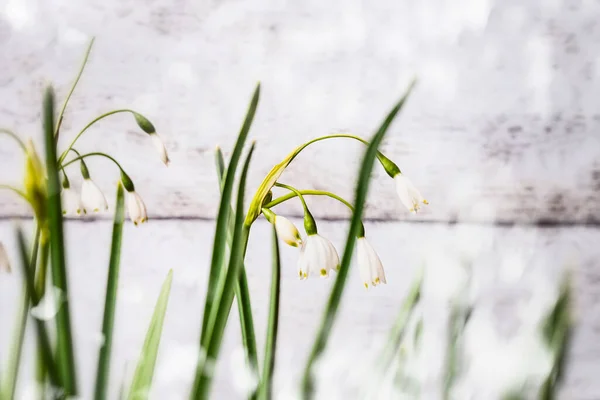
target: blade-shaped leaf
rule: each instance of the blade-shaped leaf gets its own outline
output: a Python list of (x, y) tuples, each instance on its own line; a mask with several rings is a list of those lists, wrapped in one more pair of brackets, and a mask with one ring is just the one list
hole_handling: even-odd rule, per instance
[(268, 323), (265, 344), (264, 363), (262, 375), (262, 380), (259, 389), (259, 398), (263, 400), (267, 400), (272, 398), (272, 379), (275, 362), (276, 346), (278, 329), (279, 309), (280, 283), (280, 276), (281, 266), (279, 248), (279, 244), (275, 227), (273, 226), (272, 259), (272, 271)]
[(260, 94), (260, 84), (258, 84), (254, 92), (246, 117), (239, 134), (228, 166), (223, 185), (222, 194), (216, 224), (212, 257), (204, 309), (200, 341), (202, 348), (206, 348), (209, 339), (206, 332), (209, 326), (213, 305), (215, 302), (216, 291), (221, 273), (222, 266), (225, 258), (226, 242), (225, 238), (227, 232), (231, 206), (230, 205), (237, 166), (258, 105)]
[[(216, 360), (218, 355), (234, 294), (235, 286), (238, 281), (239, 274), (242, 266), (250, 231), (250, 226), (244, 224), (244, 215), (243, 211), (245, 186), (248, 170), (254, 147), (254, 142), (247, 155), (239, 182), (236, 208), (235, 223), (232, 250), (224, 284), (220, 289), (220, 294), (216, 312), (209, 322), (209, 326), (206, 331), (209, 338), (205, 356), (199, 359), (195, 380), (191, 396), (192, 399), (208, 399), (212, 377), (208, 370), (207, 366)], [(256, 373), (259, 371), (250, 371)]]
[(361, 220), (369, 185), (370, 177), (379, 146), (392, 122), (404, 104), (414, 85), (413, 81), (404, 95), (389, 113), (370, 143), (363, 158), (359, 172), (359, 177), (355, 192), (354, 210), (348, 233), (339, 271), (328, 301), (322, 321), (306, 365), (301, 386), (303, 398), (307, 399), (313, 397), (314, 391), (313, 373), (312, 369), (314, 364), (325, 348), (340, 303), (350, 266), (357, 234), (361, 227)]
[(63, 301), (56, 317), (57, 333), (56, 359), (66, 395), (77, 395), (77, 384), (69, 305), (70, 300), (67, 281), (67, 274), (64, 249), (63, 226), (63, 217), (60, 192), (61, 188), (57, 165), (57, 159), (54, 135), (54, 92), (50, 86), (45, 93), (43, 111), (43, 121), (46, 156), (46, 162), (48, 197), (48, 225), (49, 225), (52, 274), (53, 284), (63, 293)]
[(118, 282), (119, 275), (122, 236), (124, 217), (124, 191), (122, 185), (118, 184), (116, 196), (116, 205), (113, 226), (109, 265), (106, 290), (102, 330), (104, 340), (99, 350), (95, 389), (95, 400), (106, 399), (108, 386), (110, 361), (112, 345)]
[(161, 337), (164, 320), (167, 308), (173, 273), (170, 270), (163, 284), (146, 336), (140, 357), (137, 365), (129, 392), (128, 399), (132, 400), (147, 399), (151, 386)]

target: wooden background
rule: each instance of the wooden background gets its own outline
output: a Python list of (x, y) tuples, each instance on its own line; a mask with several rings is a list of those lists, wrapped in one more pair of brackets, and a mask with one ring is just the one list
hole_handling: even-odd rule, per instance
[[(514, 328), (509, 319), (522, 314), (551, 288), (567, 264), (576, 272), (578, 324), (563, 398), (589, 400), (600, 399), (597, 301), (599, 268), (600, 172), (600, 116), (597, 99), (600, 88), (600, 4), (590, 0), (466, 1), (306, 2), (264, 1), (25, 1), (7, 0), (0, 4), (0, 125), (39, 142), (42, 87), (52, 81), (61, 100), (67, 94), (89, 37), (97, 39), (85, 73), (67, 111), (60, 143), (61, 149), (89, 121), (102, 112), (127, 106), (149, 116), (166, 143), (173, 165), (163, 167), (149, 141), (128, 115), (115, 115), (92, 128), (76, 146), (82, 152), (105, 150), (120, 160), (147, 203), (151, 221), (147, 226), (127, 229), (117, 327), (120, 333), (115, 353), (113, 383), (115, 390), (127, 362), (136, 359), (161, 280), (172, 267), (175, 279), (161, 356), (164, 366), (152, 395), (156, 398), (182, 398), (191, 377), (184, 355), (195, 352), (218, 194), (211, 152), (218, 143), (227, 153), (235, 139), (255, 82), (262, 81), (261, 103), (250, 135), (258, 141), (248, 188), (254, 189), (268, 170), (299, 143), (330, 132), (349, 132), (369, 137), (414, 75), (420, 79), (416, 90), (381, 148), (416, 184), (431, 203), (421, 214), (410, 216), (400, 205), (391, 179), (376, 167), (366, 210), (367, 231), (387, 267), (389, 285), (364, 293), (354, 270), (331, 351), (339, 355), (351, 347), (355, 355), (384, 338), (415, 269), (424, 263), (435, 271), (430, 278), (442, 287), (455, 276), (444, 267), (467, 255), (480, 273), (473, 275), (480, 308), (493, 316), (496, 335), (505, 335)], [(96, 360), (94, 346), (100, 323), (111, 212), (68, 222), (70, 275), (78, 328), (78, 355), (86, 387), (90, 389)], [(286, 249), (278, 388), (284, 392), (299, 372), (331, 282), (295, 280), (295, 251)], [(331, 141), (312, 146), (294, 162), (281, 180), (301, 188), (327, 189), (351, 199), (362, 147), (355, 142)], [(265, 325), (268, 277), (269, 228), (261, 221), (256, 227), (247, 262), (260, 333)], [(324, 198), (310, 201), (321, 230), (342, 246), (347, 210)], [(472, 398), (496, 398), (492, 380), (500, 375), (488, 367), (498, 355), (489, 350), (470, 364)], [(0, 192), (0, 238), (13, 253), (12, 218), (28, 219), (28, 209), (8, 192)], [(8, 139), (0, 138), (0, 182), (21, 184), (23, 157)], [(9, 326), (17, 294), (18, 277), (1, 275), (0, 326)], [(93, 159), (88, 162), (93, 177), (111, 198), (118, 171), (104, 159)], [(220, 363), (216, 398), (228, 398), (236, 393), (230, 380), (233, 361)], [(234, 321), (224, 352), (235, 357), (238, 340)], [(301, 216), (298, 204), (291, 202), (279, 208), (286, 216)], [(427, 387), (435, 388), (440, 376), (424, 372)], [(0, 349), (7, 349), (9, 329), (0, 329)], [(432, 293), (432, 310), (445, 309)], [(505, 361), (508, 376), (518, 360)], [(71, 169), (72, 181), (79, 182), (77, 167)]]

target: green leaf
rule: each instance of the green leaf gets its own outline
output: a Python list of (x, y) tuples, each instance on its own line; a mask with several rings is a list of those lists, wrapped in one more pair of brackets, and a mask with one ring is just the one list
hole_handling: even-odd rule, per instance
[[(237, 301), (242, 337), (242, 341), (247, 358), (251, 366), (254, 370), (258, 371), (258, 361), (255, 334), (248, 283), (244, 265), (242, 265), (237, 283), (235, 287), (235, 296)], [(221, 191), (223, 187), (223, 175), (225, 169), (223, 155), (219, 147), (215, 153), (216, 168)], [(227, 244), (231, 249), (233, 246), (234, 220), (235, 212), (230, 208), (230, 216), (227, 234)], [(222, 287), (224, 274), (220, 276), (219, 283)]]
[(235, 216), (235, 225), (232, 250), (224, 284), (219, 290), (220, 294), (216, 312), (209, 322), (209, 326), (206, 331), (209, 339), (205, 356), (200, 358), (196, 373), (191, 399), (208, 399), (212, 377), (207, 368), (208, 364), (213, 362), (217, 359), (234, 294), (235, 287), (241, 270), (249, 236), (250, 226), (244, 223), (244, 197), (247, 174), (254, 147), (254, 142), (247, 155), (239, 182)]
[[(5, 399), (10, 399), (14, 398), (16, 386), (18, 380), (18, 376), (26, 328), (28, 319), (29, 304), (29, 295), (27, 291), (27, 285), (24, 285), (21, 299), (20, 300), (20, 307), (17, 313), (17, 323), (13, 336), (12, 344), (10, 350), (8, 365), (2, 381), (2, 391), (0, 391), (0, 398)], [(34, 243), (30, 259), (30, 268), (34, 270), (37, 260), (40, 236), (40, 230), (38, 226), (34, 238)]]
[(128, 399), (147, 399), (151, 386), (160, 342), (164, 320), (167, 308), (173, 273), (171, 269), (163, 284), (146, 336), (140, 357), (134, 375), (130, 389)]
[(48, 190), (48, 217), (52, 266), (52, 276), (54, 286), (61, 290), (64, 300), (56, 316), (57, 333), (56, 358), (62, 381), (64, 385), (65, 395), (77, 395), (77, 383), (69, 307), (70, 298), (68, 289), (63, 232), (63, 217), (60, 192), (61, 188), (57, 164), (57, 159), (54, 135), (54, 92), (50, 86), (45, 93), (43, 111), (43, 122), (46, 153), (47, 186)]
[(244, 121), (239, 134), (228, 166), (223, 185), (222, 194), (216, 224), (212, 257), (206, 296), (202, 323), (200, 345), (205, 349), (209, 339), (206, 332), (209, 327), (209, 322), (217, 293), (218, 282), (222, 272), (222, 266), (225, 259), (226, 242), (225, 238), (227, 232), (231, 206), (230, 205), (237, 166), (258, 105), (260, 94), (260, 84), (258, 84), (255, 90)]
[(369, 185), (370, 177), (379, 147), (389, 127), (408, 97), (414, 85), (413, 81), (402, 98), (389, 113), (370, 143), (363, 158), (359, 172), (359, 177), (355, 192), (355, 199), (354, 204), (355, 210), (353, 214), (339, 271), (328, 301), (321, 325), (317, 334), (305, 368), (301, 386), (303, 398), (308, 399), (314, 396), (313, 365), (325, 349), (338, 309), (344, 289), (352, 257), (357, 234), (360, 230), (362, 224), (361, 220)]
[(259, 398), (263, 400), (267, 400), (272, 398), (272, 379), (275, 362), (276, 347), (278, 328), (279, 308), (280, 286), (281, 260), (280, 262), (279, 244), (275, 227), (273, 224), (272, 261), (272, 267), (271, 284), (267, 333), (265, 343), (264, 363), (261, 383), (259, 389)]
[[(64, 387), (52, 354), (52, 349), (48, 333), (44, 322), (36, 318), (33, 318), (36, 328), (36, 332), (38, 347), (51, 383), (56, 388)], [(34, 272), (27, 260), (27, 246), (21, 230), (18, 228), (16, 234), (19, 247), (20, 261), (22, 268), (30, 303), (34, 307), (38, 305), (40, 298), (35, 290), (34, 279)]]
[(113, 226), (109, 265), (106, 290), (102, 330), (104, 340), (102, 345), (99, 350), (95, 389), (95, 400), (107, 399), (107, 397), (111, 351), (112, 347), (115, 312), (119, 274), (122, 237), (124, 218), (124, 191), (122, 185), (118, 183), (116, 197), (116, 206)]

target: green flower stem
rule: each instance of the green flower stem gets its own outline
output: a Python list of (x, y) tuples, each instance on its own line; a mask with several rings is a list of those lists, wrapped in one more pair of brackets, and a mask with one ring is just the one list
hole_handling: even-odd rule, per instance
[(26, 147), (23, 141), (12, 131), (8, 129), (2, 128), (0, 128), (0, 133), (2, 133), (6, 134), (17, 142), (24, 152), (26, 152)]
[(101, 156), (106, 158), (110, 160), (119, 168), (121, 172), (125, 172), (124, 170), (118, 161), (111, 156), (105, 153), (101, 152), (94, 152), (90, 153), (87, 153), (74, 158), (63, 164), (58, 168), (62, 169), (66, 168), (69, 165), (75, 162), (91, 156)]
[[(358, 136), (350, 134), (332, 134), (313, 139), (296, 148), (281, 162), (273, 167), (260, 185), (251, 201), (245, 223), (250, 225), (260, 215), (264, 200), (287, 166), (294, 160), (297, 155), (310, 145), (317, 142), (328, 139), (343, 138), (356, 140), (369, 146), (369, 142)], [(382, 165), (389, 176), (393, 177), (401, 171), (398, 166), (377, 150), (376, 155)]]
[(304, 224), (307, 235), (317, 234), (317, 226), (313, 216), (310, 212), (302, 194), (298, 190), (291, 186), (277, 182), (274, 185), (278, 187), (284, 188), (293, 192), (297, 195), (301, 202), (303, 206), (304, 210)]
[(89, 43), (82, 63), (75, 80), (64, 102), (60, 112), (58, 116), (57, 123), (54, 132), (57, 141), (58, 137), (60, 128), (66, 108), (71, 97), (82, 75), (84, 69), (86, 65), (94, 42), (94, 38), (92, 38)]
[(76, 142), (87, 130), (89, 128), (97, 122), (109, 116), (119, 113), (128, 112), (135, 116), (137, 113), (130, 109), (118, 109), (103, 114), (97, 117), (86, 125), (76, 136), (69, 145), (66, 150), (64, 150), (58, 160), (58, 164), (61, 165), (70, 149), (73, 147)]
[[(299, 192), (302, 196), (312, 195), (327, 196), (336, 200), (340, 202), (349, 208), (354, 213), (354, 208), (350, 202), (339, 196), (333, 193), (327, 191), (317, 190), (298, 190), (296, 191), (292, 191), (289, 193), (273, 200), (265, 205), (265, 208), (271, 208), (284, 202), (297, 196)], [(364, 237), (365, 233), (364, 224), (359, 232), (358, 237)], [(278, 186), (278, 184), (275, 185)]]

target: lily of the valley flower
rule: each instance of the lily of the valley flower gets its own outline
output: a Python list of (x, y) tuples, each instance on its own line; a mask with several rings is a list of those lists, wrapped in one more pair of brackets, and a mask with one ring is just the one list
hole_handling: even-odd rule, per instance
[(136, 226), (140, 223), (146, 222), (148, 218), (145, 204), (139, 194), (133, 190), (131, 191), (126, 191), (127, 208), (129, 216), (131, 220)]
[(322, 277), (328, 277), (330, 269), (336, 271), (339, 269), (339, 257), (335, 248), (331, 242), (325, 238), (315, 233), (316, 234), (309, 234), (307, 238), (303, 243), (298, 263), (299, 273), (300, 280), (306, 279), (310, 275), (319, 275)]
[(84, 178), (81, 189), (81, 203), (85, 214), (89, 211), (98, 212), (102, 210), (107, 210), (108, 208), (107, 202), (105, 196), (95, 183), (89, 178)]
[(376, 286), (381, 283), (387, 283), (386, 280), (384, 270), (380, 259), (372, 246), (364, 236), (357, 239), (357, 260), (360, 271), (360, 276), (366, 289), (371, 285)]
[(155, 133), (150, 134), (151, 139), (160, 156), (162, 162), (167, 166), (169, 165), (170, 161), (166, 148), (163, 141), (162, 140), (159, 135), (155, 132)]
[(277, 232), (278, 237), (280, 238), (287, 244), (294, 247), (302, 246), (302, 240), (299, 232), (295, 225), (290, 221), (286, 218), (282, 216), (277, 215), (273, 218), (275, 219), (274, 225)]
[(402, 203), (409, 211), (413, 213), (417, 213), (420, 208), (421, 203), (426, 205), (429, 204), (423, 197), (419, 191), (415, 187), (411, 181), (401, 173), (397, 173), (394, 177), (396, 183), (396, 187), (398, 195)]
[(6, 272), (10, 273), (11, 271), (11, 266), (9, 260), (8, 255), (2, 242), (0, 242), (0, 272)]
[(61, 197), (63, 210), (63, 214), (68, 215), (81, 215), (81, 200), (77, 192), (69, 187), (63, 187), (61, 193)]

